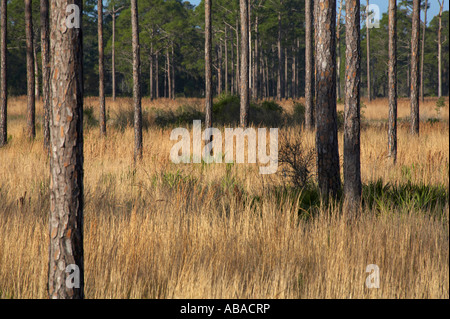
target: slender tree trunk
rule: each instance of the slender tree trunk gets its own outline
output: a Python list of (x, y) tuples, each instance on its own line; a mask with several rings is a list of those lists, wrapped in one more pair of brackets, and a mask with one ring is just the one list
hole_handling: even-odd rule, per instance
[(168, 88), (168, 98), (171, 99), (172, 99), (172, 84), (170, 71), (171, 67), (170, 60), (170, 54), (168, 46), (166, 49), (167, 65), (167, 67), (166, 72), (167, 70)]
[(220, 94), (221, 96), (223, 84), (222, 77), (223, 72), (222, 67), (222, 46), (219, 42), (218, 47), (218, 88), (217, 92), (219, 96)]
[(115, 23), (116, 15), (115, 10), (113, 5), (112, 22), (112, 98), (114, 102), (116, 99), (116, 85), (115, 66)]
[(26, 35), (26, 42), (27, 64), (27, 135), (30, 139), (34, 139), (36, 137), (35, 124), (35, 82), (34, 76), (33, 39), (32, 11), (31, 4), (31, 0), (25, 0), (25, 13)]
[(236, 90), (237, 94), (240, 94), (240, 87), (241, 79), (240, 81), (241, 76), (240, 71), (240, 51), (239, 46), (240, 48), (239, 35), (239, 18), (237, 18), (236, 23), (236, 56), (237, 60), (236, 67)]
[(439, 1), (440, 9), (438, 17), (439, 18), (438, 37), (438, 97), (442, 97), (442, 43), (441, 39), (442, 35), (442, 16), (444, 4), (444, 0), (441, 1), (443, 2)]
[(425, 0), (424, 17), (423, 29), (422, 33), (422, 37), (421, 58), (420, 79), (420, 96), (423, 103), (424, 101), (424, 83), (423, 79), (424, 69), (424, 65), (425, 45), (425, 39), (427, 19), (427, 14), (428, 0)]
[(40, 93), (39, 74), (39, 70), (37, 56), (37, 45), (34, 41), (33, 49), (33, 53), (34, 71), (34, 81), (35, 95), (35, 99), (39, 101), (40, 97)]
[(367, 18), (366, 19), (366, 34), (367, 56), (366, 54), (367, 60), (367, 96), (369, 103), (371, 100), (371, 84), (370, 63), (370, 36), (369, 19), (370, 13), (368, 9), (369, 5), (369, 0), (367, 0), (367, 5), (366, 14)]
[(228, 36), (227, 32), (227, 28), (225, 25), (225, 39), (224, 43), (225, 59), (225, 92), (228, 96), (229, 90), (229, 85), (228, 87), (229, 82), (228, 75), (228, 41), (227, 36)]
[(241, 55), (240, 88), (240, 123), (241, 127), (246, 128), (248, 125), (249, 99), (249, 43), (248, 12), (248, 0), (240, 0), (241, 33)]
[(285, 99), (287, 99), (289, 98), (288, 93), (288, 58), (287, 47), (285, 47), (284, 50), (284, 87), (284, 95)]
[(397, 7), (396, 0), (389, 0), (389, 54), (388, 69), (389, 87), (388, 91), (389, 109), (389, 117), (388, 140), (388, 153), (395, 165), (397, 158)]
[(234, 95), (235, 93), (235, 84), (236, 78), (235, 73), (235, 69), (234, 64), (235, 66), (234, 49), (234, 45), (233, 32), (230, 32), (231, 40), (230, 38), (231, 48), (231, 74), (231, 95)]
[(412, 31), (411, 48), (411, 134), (419, 134), (419, 74), (418, 70), (419, 66), (419, 44), (420, 22), (420, 0), (414, 0), (413, 3)]
[(134, 147), (134, 160), (135, 164), (137, 161), (142, 159), (143, 152), (142, 137), (142, 120), (141, 97), (140, 68), (140, 47), (139, 40), (138, 9), (137, 0), (131, 0), (131, 13), (132, 35), (133, 66), (133, 93), (134, 115), (135, 146)]
[(155, 86), (156, 99), (159, 99), (160, 94), (159, 79), (159, 51), (157, 51), (155, 55), (155, 82), (156, 88)]
[(278, 35), (277, 39), (278, 59), (278, 63), (277, 84), (277, 98), (280, 102), (281, 101), (283, 97), (283, 93), (282, 84), (283, 86), (282, 79), (282, 72), (283, 74), (282, 65), (282, 57), (281, 36), (281, 14), (282, 13), (278, 12)]
[(50, 53), (49, 49), (50, 45), (49, 34), (49, 0), (40, 0), (40, 13), (41, 35), (41, 46), (42, 68), (42, 86), (43, 108), (44, 113), (43, 120), (44, 150), (49, 151), (50, 141), (50, 127), (49, 129), (50, 121), (50, 70)]
[[(71, 299), (77, 299), (84, 298), (84, 265), (83, 242), (83, 209), (84, 205), (83, 170), (83, 65), (82, 28), (61, 28), (66, 22), (68, 0), (51, 0), (51, 70), (51, 113), (51, 148), (50, 169), (51, 167), (49, 238), (48, 294), (50, 298)], [(82, 0), (72, 0), (69, 2), (77, 5), (80, 10), (80, 24), (81, 22)]]
[(313, 47), (314, 39), (314, 30), (313, 32), (314, 24), (314, 0), (305, 0), (305, 127), (309, 130), (314, 129), (315, 125), (314, 99), (313, 96), (314, 78), (313, 76), (315, 72), (314, 65)]
[(212, 56), (211, 54), (212, 48), (211, 11), (211, 0), (205, 0), (205, 128), (212, 128), (212, 106), (213, 102), (212, 91)]
[(344, 175), (344, 196), (350, 210), (354, 213), (358, 210), (360, 206), (362, 189), (361, 178), (360, 145), (360, 93), (361, 71), (361, 56), (360, 33), (360, 0), (347, 0), (346, 5), (346, 87), (345, 92), (346, 92), (344, 116), (344, 163), (343, 167)]
[(154, 88), (153, 84), (154, 80), (153, 76), (154, 62), (153, 47), (153, 43), (151, 43), (150, 50), (149, 61), (150, 69), (149, 73), (150, 81), (149, 79), (150, 100), (153, 101), (154, 97)]
[(102, 136), (106, 136), (106, 115), (105, 96), (104, 73), (104, 57), (103, 34), (103, 0), (98, 0), (97, 4), (98, 14), (98, 41), (99, 63), (99, 93), (100, 115), (100, 131)]
[(171, 67), (172, 85), (172, 91), (171, 96), (172, 94), (172, 100), (175, 100), (175, 64), (175, 58), (173, 44), (172, 42), (171, 47), (171, 52), (172, 60)]
[(322, 198), (327, 200), (329, 196), (337, 197), (341, 187), (337, 130), (336, 90), (336, 0), (324, 0), (316, 10), (317, 15), (316, 28), (316, 68), (317, 72), (316, 83), (317, 93), (316, 91), (317, 129), (316, 135), (317, 165), (318, 183)]
[(296, 93), (297, 85), (296, 81), (297, 83), (296, 73), (297, 67), (296, 63), (297, 59), (296, 60), (297, 54), (297, 52), (295, 48), (293, 48), (293, 53), (292, 72), (291, 91), (291, 95), (293, 99), (297, 98), (297, 91)]
[(1, 29), (0, 40), (1, 44), (0, 59), (0, 80), (1, 84), (0, 91), (1, 106), (0, 107), (0, 147), (6, 145), (8, 137), (7, 134), (7, 0), (1, 0), (1, 6), (0, 11), (1, 17)]
[(260, 54), (259, 49), (260, 51), (259, 44), (259, 20), (258, 15), (256, 15), (255, 20), (255, 75), (254, 88), (255, 86), (254, 97), (257, 99), (261, 98), (260, 97), (260, 86), (261, 82), (260, 77), (260, 68), (261, 70), (260, 61)]
[(343, 0), (340, 0), (339, 8), (338, 12), (337, 23), (336, 39), (337, 45), (337, 98), (341, 100), (341, 88), (340, 73), (341, 59), (340, 38), (341, 21), (341, 17), (343, 5)]

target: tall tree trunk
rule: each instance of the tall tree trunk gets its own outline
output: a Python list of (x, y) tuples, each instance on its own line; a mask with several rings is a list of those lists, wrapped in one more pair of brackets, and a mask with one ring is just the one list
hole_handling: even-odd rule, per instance
[(116, 84), (115, 65), (115, 23), (116, 15), (115, 10), (113, 5), (112, 20), (112, 98), (114, 102), (116, 99)]
[(0, 83), (1, 81), (0, 94), (1, 103), (0, 110), (0, 147), (6, 145), (8, 137), (7, 134), (7, 0), (1, 0), (1, 6), (0, 10), (1, 18), (1, 29), (0, 40), (1, 44), (0, 59)]
[(37, 56), (37, 45), (35, 41), (33, 44), (33, 52), (34, 72), (34, 81), (35, 95), (35, 99), (39, 101), (40, 97), (40, 93), (39, 74), (39, 70)]
[[(71, 299), (84, 298), (84, 265), (83, 242), (83, 209), (84, 205), (83, 168), (83, 65), (82, 28), (62, 28), (66, 22), (68, 0), (51, 0), (51, 70), (51, 118), (51, 153), (50, 164), (51, 172), (50, 195), (50, 211), (49, 230), (50, 236), (48, 278), (48, 294), (50, 298)], [(80, 24), (81, 22), (82, 0), (72, 0), (69, 2), (77, 5), (80, 10)]]
[(227, 36), (228, 36), (227, 32), (227, 28), (225, 25), (225, 39), (224, 43), (225, 59), (225, 92), (228, 96), (229, 91), (228, 82), (229, 82), (228, 75), (228, 41)]
[(368, 9), (369, 7), (369, 0), (367, 0), (366, 19), (366, 46), (367, 44), (366, 50), (367, 56), (366, 54), (367, 60), (366, 58), (367, 66), (367, 96), (369, 103), (371, 100), (371, 84), (370, 63), (370, 36), (369, 19), (370, 13)]
[(45, 150), (49, 151), (50, 141), (50, 127), (49, 129), (50, 121), (50, 70), (50, 53), (49, 49), (50, 45), (49, 34), (49, 0), (40, 0), (40, 13), (41, 35), (41, 46), (42, 68), (42, 86), (43, 108), (44, 113), (43, 122), (44, 148)]
[(217, 91), (218, 95), (221, 95), (222, 91), (223, 84), (222, 77), (223, 72), (222, 67), (222, 46), (220, 42), (220, 40), (217, 48), (218, 54), (218, 89)]
[(318, 183), (322, 198), (327, 200), (329, 196), (337, 197), (341, 187), (339, 161), (337, 126), (336, 93), (336, 0), (324, 0), (316, 10), (316, 68), (317, 73), (316, 80), (316, 108), (317, 114), (316, 118), (317, 124), (316, 138), (317, 164)]
[(425, 45), (425, 38), (426, 30), (427, 18), (427, 14), (428, 0), (425, 0), (424, 17), (423, 29), (422, 33), (422, 37), (421, 58), (420, 79), (420, 96), (423, 103), (424, 101), (424, 83), (423, 79), (424, 69), (424, 65)]
[(167, 71), (168, 89), (168, 98), (171, 99), (172, 99), (172, 84), (170, 71), (171, 69), (170, 58), (170, 54), (168, 46), (166, 49), (167, 64), (167, 68), (166, 71)]
[(27, 135), (30, 139), (34, 139), (36, 135), (35, 126), (35, 82), (34, 76), (33, 39), (32, 11), (31, 4), (31, 0), (24, 0), (25, 8), (25, 13), (26, 35), (26, 43), (27, 65)]
[(281, 101), (283, 97), (283, 92), (282, 85), (283, 87), (282, 78), (282, 74), (283, 72), (282, 67), (283, 65), (282, 60), (282, 56), (281, 35), (281, 14), (282, 13), (278, 12), (278, 35), (277, 39), (278, 59), (278, 67), (277, 72), (278, 70), (277, 77), (277, 98), (280, 102)]
[(389, 109), (388, 145), (388, 154), (392, 159), (394, 164), (396, 163), (397, 155), (397, 7), (396, 0), (389, 0), (389, 52), (388, 69), (389, 87), (388, 91)]
[(340, 0), (337, 21), (336, 41), (337, 43), (337, 98), (341, 100), (341, 88), (340, 73), (341, 59), (340, 38), (341, 23), (341, 19), (343, 4), (343, 0)]
[(442, 43), (441, 39), (442, 35), (442, 16), (444, 4), (444, 0), (442, 0), (442, 2), (438, 0), (440, 6), (440, 10), (438, 16), (439, 21), (438, 34), (438, 97), (442, 97)]
[(237, 18), (236, 23), (236, 57), (237, 61), (236, 66), (236, 90), (237, 94), (240, 94), (240, 85), (241, 81), (240, 66), (241, 62), (240, 61), (240, 51), (239, 46), (240, 48), (239, 35), (239, 18)]
[(314, 0), (305, 0), (305, 127), (309, 130), (314, 129), (315, 125), (314, 99), (313, 96), (314, 79), (313, 74), (315, 73), (314, 68), (314, 58), (313, 54), (314, 32), (313, 30), (314, 26)]
[(346, 92), (344, 116), (344, 162), (343, 166), (344, 176), (344, 193), (345, 199), (351, 211), (355, 213), (360, 207), (362, 187), (361, 180), (360, 141), (360, 93), (361, 71), (361, 56), (360, 33), (360, 0), (347, 0), (346, 5), (346, 86), (345, 92)]
[(418, 70), (419, 66), (419, 44), (420, 22), (420, 0), (414, 0), (413, 3), (412, 29), (411, 48), (411, 115), (411, 134), (419, 134), (419, 74)]
[(254, 86), (255, 90), (254, 91), (254, 97), (257, 99), (261, 98), (260, 97), (260, 73), (261, 69), (260, 64), (260, 54), (259, 49), (260, 51), (259, 44), (259, 20), (258, 15), (256, 15), (255, 20), (255, 61), (254, 59), (255, 67), (255, 75)]
[(248, 0), (240, 0), (240, 7), (241, 29), (241, 59), (240, 82), (240, 123), (241, 127), (246, 128), (248, 125), (249, 99), (249, 39), (248, 16)]
[(297, 82), (296, 73), (297, 67), (296, 63), (297, 59), (297, 52), (295, 48), (294, 47), (292, 48), (293, 52), (292, 70), (291, 85), (291, 96), (294, 100), (297, 96), (297, 91), (296, 93), (297, 86), (296, 88)]
[(285, 47), (284, 50), (284, 87), (284, 95), (285, 99), (287, 99), (289, 98), (288, 93), (288, 58), (287, 47)]
[(149, 74), (150, 79), (149, 80), (150, 100), (153, 101), (154, 97), (154, 88), (153, 84), (154, 80), (153, 76), (154, 62), (153, 48), (153, 44), (152, 42), (150, 48), (149, 63), (150, 67)]
[(175, 63), (175, 59), (173, 43), (171, 43), (171, 53), (172, 59), (171, 68), (172, 86), (171, 85), (172, 90), (171, 97), (172, 95), (172, 100), (175, 100), (175, 66), (174, 68)]
[(139, 40), (138, 9), (137, 0), (131, 0), (131, 13), (132, 35), (133, 71), (133, 93), (134, 115), (134, 131), (135, 135), (134, 156), (134, 160), (135, 164), (137, 161), (142, 159), (143, 152), (142, 137), (142, 120), (141, 97), (140, 68), (140, 47)]
[(160, 95), (159, 78), (159, 51), (157, 51), (155, 55), (155, 89), (156, 99), (159, 99)]
[(235, 93), (235, 84), (236, 78), (235, 73), (235, 69), (234, 64), (235, 66), (234, 49), (234, 45), (233, 32), (230, 32), (230, 36), (231, 50), (230, 52), (231, 56), (231, 87), (230, 85), (231, 91), (231, 95), (234, 95)]
[(212, 91), (212, 54), (211, 56), (212, 47), (211, 10), (211, 0), (205, 0), (205, 128), (209, 128), (212, 127), (212, 106), (213, 102)]
[(98, 0), (97, 4), (98, 14), (98, 37), (99, 67), (99, 93), (100, 115), (100, 131), (102, 136), (106, 136), (106, 115), (105, 96), (104, 73), (104, 57), (103, 34), (103, 0)]

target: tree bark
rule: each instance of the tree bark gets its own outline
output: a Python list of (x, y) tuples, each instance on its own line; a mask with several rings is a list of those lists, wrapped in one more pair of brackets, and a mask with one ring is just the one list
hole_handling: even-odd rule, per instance
[(131, 0), (131, 13), (132, 35), (133, 71), (133, 94), (134, 116), (134, 131), (135, 135), (134, 156), (134, 162), (141, 160), (143, 155), (142, 134), (142, 119), (141, 96), (140, 69), (140, 51), (139, 36), (138, 13), (138, 9), (137, 0)]
[(441, 39), (442, 33), (442, 16), (444, 4), (444, 0), (442, 0), (442, 2), (438, 0), (440, 7), (440, 9), (438, 17), (439, 21), (438, 34), (438, 97), (442, 97), (442, 43)]
[(411, 102), (411, 134), (419, 134), (419, 74), (418, 70), (419, 66), (419, 44), (420, 22), (420, 0), (414, 0), (413, 3), (412, 29), (411, 48), (411, 96), (410, 94)]
[(281, 101), (283, 97), (283, 87), (282, 89), (283, 83), (282, 77), (283, 69), (282, 55), (281, 36), (281, 14), (282, 13), (278, 12), (278, 35), (277, 39), (278, 59), (278, 67), (277, 72), (278, 70), (277, 77), (277, 98), (280, 102)]
[(0, 62), (0, 80), (1, 82), (0, 93), (1, 104), (0, 109), (0, 147), (4, 146), (8, 143), (7, 128), (7, 0), (1, 0), (1, 23), (0, 21), (1, 26), (0, 43), (1, 41)]
[(248, 125), (249, 99), (249, 39), (248, 16), (248, 0), (240, 0), (240, 7), (241, 29), (241, 59), (240, 82), (240, 124), (242, 128), (246, 128)]
[(317, 114), (316, 118), (317, 124), (316, 138), (317, 164), (318, 183), (321, 195), (324, 200), (328, 200), (329, 196), (337, 197), (341, 187), (339, 161), (337, 130), (336, 87), (336, 0), (323, 0), (316, 10), (316, 70), (317, 74), (316, 79), (316, 108)]
[(159, 79), (159, 51), (157, 51), (155, 55), (155, 89), (156, 99), (159, 99), (160, 94)]
[(212, 49), (212, 35), (211, 6), (211, 0), (205, 0), (205, 128), (212, 128), (212, 107), (213, 103), (212, 86), (212, 57), (211, 53)]
[(172, 60), (171, 67), (172, 85), (172, 100), (175, 100), (175, 66), (174, 68), (175, 63), (175, 59), (173, 43), (171, 43), (171, 52)]
[(344, 163), (343, 167), (344, 175), (344, 196), (349, 209), (354, 213), (358, 210), (360, 206), (362, 189), (361, 178), (360, 145), (360, 93), (361, 71), (361, 56), (360, 33), (360, 0), (346, 0), (346, 7), (346, 90), (345, 106), (344, 115)]
[(341, 62), (340, 41), (341, 20), (341, 19), (343, 4), (343, 0), (340, 0), (339, 11), (338, 9), (337, 26), (336, 36), (337, 48), (337, 99), (341, 99), (341, 91), (340, 70)]
[(41, 47), (42, 69), (42, 86), (43, 108), (44, 113), (43, 124), (44, 148), (45, 150), (49, 151), (50, 143), (50, 127), (49, 129), (50, 121), (50, 70), (50, 53), (49, 49), (50, 45), (49, 34), (49, 0), (40, 0), (40, 12), (41, 34)]
[(154, 71), (153, 72), (154, 66), (154, 62), (153, 47), (153, 43), (151, 43), (150, 48), (149, 63), (150, 67), (149, 74), (149, 80), (150, 100), (153, 101), (154, 97), (154, 84), (153, 86), (154, 79), (153, 75)]
[(115, 23), (116, 15), (115, 10), (113, 5), (112, 20), (112, 98), (114, 102), (116, 99), (116, 85), (115, 66)]
[(35, 100), (38, 100), (39, 102), (40, 97), (40, 93), (39, 74), (39, 70), (37, 56), (37, 45), (35, 41), (33, 41), (33, 53), (34, 73), (34, 80), (35, 96)]
[(396, 0), (389, 0), (389, 54), (388, 69), (389, 87), (388, 91), (389, 109), (388, 139), (388, 153), (395, 165), (397, 158), (397, 7)]
[[(51, 0), (51, 70), (51, 113), (51, 152), (50, 165), (51, 169), (49, 234), (50, 232), (48, 279), (48, 292), (49, 298), (72, 299), (84, 298), (83, 215), (84, 197), (83, 180), (83, 69), (82, 28), (71, 28), (66, 26), (66, 9), (69, 0)], [(69, 2), (77, 5), (80, 10), (80, 24), (81, 22), (82, 0), (73, 0)], [(70, 280), (73, 272), (75, 280)]]
[(33, 139), (36, 137), (35, 124), (35, 91), (34, 58), (33, 52), (34, 48), (33, 43), (33, 34), (32, 15), (31, 0), (24, 0), (25, 10), (26, 39), (27, 68), (27, 134), (28, 138)]
[(229, 87), (228, 71), (228, 41), (227, 36), (228, 36), (227, 32), (227, 28), (225, 25), (225, 39), (224, 43), (225, 61), (225, 75), (224, 73), (225, 80), (224, 78), (225, 84), (225, 92), (228, 96), (229, 91)]
[(237, 18), (236, 23), (236, 60), (237, 58), (236, 67), (236, 82), (235, 80), (236, 86), (236, 91), (239, 96), (240, 93), (240, 85), (241, 81), (240, 68), (240, 53), (239, 46), (240, 48), (239, 35), (239, 18)]
[(305, 0), (305, 127), (309, 130), (313, 130), (315, 126), (314, 109), (313, 90), (314, 84), (314, 63), (313, 48), (314, 38), (313, 40), (314, 33), (313, 29), (314, 23), (314, 0)]
[(106, 136), (106, 113), (105, 96), (104, 73), (104, 57), (103, 34), (103, 0), (98, 0), (97, 4), (98, 14), (98, 37), (99, 67), (99, 93), (100, 115), (100, 131), (102, 136)]
[(425, 39), (427, 19), (427, 14), (428, 0), (425, 0), (424, 17), (423, 29), (422, 34), (422, 38), (421, 57), (420, 78), (420, 96), (423, 103), (424, 101), (424, 83), (423, 79), (424, 69), (424, 65), (425, 45)]
[(369, 0), (367, 0), (366, 19), (366, 40), (367, 56), (366, 54), (367, 60), (367, 96), (369, 103), (371, 100), (371, 84), (370, 65), (370, 38), (369, 17), (369, 13), (370, 13), (368, 9), (369, 5)]

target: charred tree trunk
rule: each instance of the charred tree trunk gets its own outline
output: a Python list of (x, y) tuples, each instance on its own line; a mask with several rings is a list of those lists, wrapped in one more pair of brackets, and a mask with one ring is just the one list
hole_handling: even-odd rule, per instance
[[(66, 27), (66, 8), (69, 0), (51, 0), (51, 71), (51, 113), (51, 154), (50, 163), (51, 171), (49, 232), (50, 236), (48, 278), (48, 298), (73, 299), (84, 298), (84, 265), (83, 242), (83, 213), (84, 201), (83, 174), (83, 70), (82, 27)], [(81, 24), (82, 0), (72, 0), (71, 3), (76, 4), (80, 13), (79, 20)]]
[(133, 64), (133, 94), (134, 116), (134, 131), (135, 135), (134, 156), (134, 161), (136, 164), (137, 161), (142, 159), (143, 152), (142, 137), (142, 120), (141, 97), (140, 68), (140, 47), (139, 40), (138, 9), (137, 0), (131, 0), (131, 13), (132, 35), (132, 42)]
[(27, 66), (27, 135), (30, 139), (34, 139), (36, 137), (35, 124), (35, 86), (34, 63), (34, 59), (33, 52), (34, 48), (33, 43), (33, 36), (32, 15), (31, 0), (25, 0), (25, 14), (26, 36), (26, 44)]
[(411, 102), (411, 134), (419, 134), (419, 74), (418, 70), (419, 66), (419, 44), (420, 22), (420, 0), (414, 0), (413, 3), (412, 31), (411, 46), (411, 96), (410, 94)]
[(361, 63), (360, 26), (360, 0), (346, 0), (346, 7), (346, 90), (344, 117), (344, 163), (343, 167), (344, 175), (344, 196), (349, 209), (355, 214), (360, 206), (362, 189), (361, 178), (360, 145), (360, 97)]
[(103, 34), (103, 0), (98, 0), (97, 6), (98, 12), (98, 36), (99, 68), (99, 93), (100, 115), (100, 131), (102, 136), (106, 136), (106, 115), (105, 96), (104, 73), (104, 57)]
[(388, 153), (395, 165), (397, 157), (397, 7), (396, 0), (389, 0), (389, 54), (388, 69), (389, 87), (388, 91), (389, 109), (388, 146)]
[(316, 39), (315, 43), (316, 61), (316, 109), (317, 113), (316, 120), (316, 125), (317, 129), (316, 136), (317, 164), (318, 183), (321, 195), (324, 200), (328, 199), (330, 195), (333, 197), (337, 197), (341, 187), (340, 174), (337, 129), (336, 90), (336, 0), (326, 0), (321, 2), (319, 7), (316, 10)]
[(0, 111), (0, 147), (6, 145), (8, 141), (7, 130), (7, 0), (1, 0), (1, 29), (0, 40), (1, 44), (0, 59), (0, 82), (1, 80), (0, 95), (1, 102)]
[(314, 67), (313, 45), (314, 41), (314, 0), (305, 0), (305, 69), (305, 127), (310, 130), (314, 129), (315, 125), (315, 119), (313, 91), (314, 83), (314, 78), (313, 76), (315, 72)]
[(241, 29), (241, 60), (240, 83), (240, 126), (244, 128), (248, 127), (249, 98), (249, 39), (248, 16), (248, 0), (240, 0), (240, 7)]

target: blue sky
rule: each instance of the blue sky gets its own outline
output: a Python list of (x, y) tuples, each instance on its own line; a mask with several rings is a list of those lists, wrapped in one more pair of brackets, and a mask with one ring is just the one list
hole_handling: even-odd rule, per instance
[[(429, 0), (430, 7), (427, 14), (427, 19), (429, 23), (435, 15), (436, 16), (439, 12), (439, 5), (438, 0)], [(369, 3), (378, 5), (380, 7), (381, 13), (381, 14), (387, 12), (388, 6), (388, 1), (386, 0), (370, 0)], [(444, 11), (449, 10), (449, 0), (447, 0), (444, 4)], [(200, 2), (200, 0), (190, 0), (189, 2), (193, 4), (198, 5)], [(366, 0), (361, 0), (361, 4), (364, 5), (366, 4)], [(423, 20), (423, 12), (421, 16)]]

